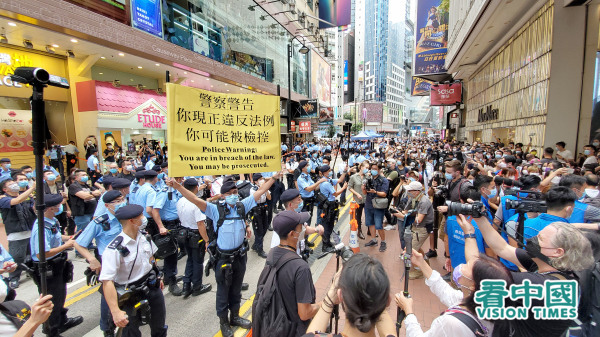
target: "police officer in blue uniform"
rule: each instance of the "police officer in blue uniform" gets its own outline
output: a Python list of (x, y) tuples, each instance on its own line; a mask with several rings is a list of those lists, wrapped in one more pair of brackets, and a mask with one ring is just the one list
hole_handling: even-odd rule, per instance
[[(86, 269), (86, 275), (94, 273), (96, 277), (100, 275), (102, 261), (101, 257), (107, 247), (122, 231), (122, 227), (119, 221), (114, 214), (119, 208), (124, 207), (127, 203), (123, 195), (118, 190), (112, 190), (105, 193), (102, 198), (105, 206), (105, 212), (94, 219), (90, 222), (76, 240), (74, 247), (85, 259), (90, 264), (88, 272)], [(114, 336), (114, 326), (110, 314), (110, 310), (104, 297), (101, 297), (100, 324), (100, 328), (103, 332), (105, 337), (109, 337)], [(92, 240), (96, 240), (97, 248), (92, 255), (86, 247), (91, 244)], [(129, 185), (127, 182), (127, 189)], [(93, 286), (93, 284), (88, 285)]]
[(132, 201), (130, 198), (130, 204), (136, 204), (143, 207), (143, 215), (147, 218), (148, 222), (146, 230), (152, 236), (159, 233), (164, 235), (169, 231), (163, 226), (158, 226), (158, 221), (153, 216), (152, 211), (156, 197), (156, 190), (153, 188), (157, 181), (157, 172), (150, 170), (143, 171), (144, 178), (139, 180), (139, 189)]
[[(264, 251), (263, 246), (263, 240), (270, 223), (269, 218), (270, 211), (267, 199), (271, 199), (269, 193), (265, 193), (257, 202), (257, 205), (252, 208), (251, 217), (252, 225), (254, 232), (255, 239), (252, 248), (261, 257), (266, 259), (267, 255)], [(250, 195), (253, 195), (265, 181), (261, 173), (254, 173), (252, 177), (254, 183), (251, 189)]]
[[(163, 337), (167, 336), (166, 315), (166, 309), (162, 290), (164, 286), (153, 256), (158, 248), (139, 231), (144, 222), (143, 207), (136, 205), (127, 205), (120, 208), (115, 212), (115, 216), (120, 222), (123, 228), (121, 233), (109, 244), (102, 257), (102, 270), (99, 278), (102, 283), (103, 294), (109, 306), (113, 319), (114, 324), (122, 330), (122, 337), (142, 337), (139, 326), (149, 324), (152, 337)], [(118, 298), (117, 288), (129, 291), (127, 299), (123, 296)]]
[(141, 186), (145, 181), (145, 177), (143, 167), (141, 171), (136, 169), (135, 176), (134, 174), (135, 178), (131, 183), (130, 188), (130, 193), (128, 198), (129, 204), (137, 204), (137, 194), (139, 191)]
[(186, 198), (196, 205), (212, 220), (214, 229), (217, 234), (216, 243), (210, 242), (209, 247), (209, 252), (213, 246), (216, 253), (215, 274), (217, 285), (216, 310), (220, 320), (221, 333), (225, 337), (233, 337), (233, 331), (231, 326), (238, 326), (249, 330), (251, 322), (239, 316), (242, 284), (246, 268), (247, 256), (247, 240), (252, 234), (251, 227), (246, 225), (245, 216), (256, 204), (262, 195), (267, 192), (275, 180), (279, 179), (282, 173), (278, 172), (270, 179), (265, 182), (254, 194), (240, 201), (235, 182), (229, 179), (224, 181), (220, 191), (222, 199), (218, 204), (209, 203), (199, 198), (180, 184), (172, 179), (168, 180), (168, 185), (172, 185)]
[[(313, 214), (315, 203), (315, 191), (318, 191), (319, 185), (327, 180), (326, 178), (321, 178), (315, 183), (311, 178), (309, 165), (307, 161), (304, 160), (299, 163), (298, 168), (301, 172), (301, 173), (297, 180), (298, 188), (299, 192), (304, 204), (302, 211), (307, 211)], [(310, 225), (310, 219), (309, 222)]]
[(346, 169), (339, 179), (332, 179), (333, 173), (329, 165), (324, 165), (319, 169), (326, 181), (319, 186), (321, 193), (327, 200), (322, 203), (322, 207), (324, 215), (322, 223), (324, 228), (323, 241), (323, 251), (331, 251), (333, 247), (330, 241), (330, 236), (332, 232), (339, 213), (339, 202), (335, 199), (339, 195), (347, 188), (347, 184), (344, 184), (344, 186), (336, 191), (334, 187), (338, 184), (338, 181), (344, 181), (346, 173)]
[[(44, 233), (40, 234), (45, 236), (45, 256), (47, 260), (49, 273), (47, 275), (47, 292), (53, 296), (52, 301), (54, 305), (52, 312), (43, 331), (47, 336), (54, 337), (67, 330), (82, 323), (84, 318), (79, 316), (67, 318), (67, 310), (64, 306), (67, 290), (66, 284), (72, 281), (73, 271), (73, 265), (67, 258), (66, 250), (74, 246), (75, 241), (72, 237), (61, 235), (60, 225), (55, 216), (63, 212), (63, 197), (59, 194), (44, 194), (45, 205), (44, 216)], [(34, 224), (30, 241), (31, 255), (33, 262), (34, 280), (41, 294), (40, 274), (38, 266), (39, 260), (39, 236), (37, 218)]]

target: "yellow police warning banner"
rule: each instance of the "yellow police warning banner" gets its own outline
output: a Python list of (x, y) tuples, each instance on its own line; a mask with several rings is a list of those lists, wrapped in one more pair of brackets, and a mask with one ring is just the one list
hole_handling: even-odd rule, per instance
[(280, 135), (280, 102), (279, 96), (235, 94), (224, 94), (168, 83), (167, 88), (169, 175), (174, 177), (281, 171)]

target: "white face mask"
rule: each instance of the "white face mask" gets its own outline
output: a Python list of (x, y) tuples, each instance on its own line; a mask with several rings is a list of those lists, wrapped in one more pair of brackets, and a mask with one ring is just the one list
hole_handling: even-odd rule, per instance
[(148, 219), (146, 217), (142, 217), (142, 223), (139, 229), (141, 232), (141, 230), (145, 230), (147, 226), (148, 223)]
[(592, 198), (596, 198), (600, 192), (600, 190), (599, 190), (595, 188), (589, 188), (585, 189), (585, 194), (590, 197)]
[(554, 177), (551, 181), (552, 184), (557, 185), (560, 183), (561, 177), (559, 176), (555, 176), (557, 177)]

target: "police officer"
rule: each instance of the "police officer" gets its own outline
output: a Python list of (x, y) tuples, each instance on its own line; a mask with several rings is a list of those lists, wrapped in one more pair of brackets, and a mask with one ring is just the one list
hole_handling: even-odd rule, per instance
[(129, 202), (129, 204), (137, 204), (137, 194), (139, 190), (141, 185), (139, 185), (145, 183), (145, 177), (143, 167), (141, 171), (136, 169), (135, 176), (135, 180), (132, 181), (130, 185), (130, 193), (128, 198)]
[[(163, 179), (164, 173), (160, 172), (155, 179), (163, 183), (155, 183), (154, 186), (156, 193), (155, 201), (152, 208), (152, 218), (156, 223), (159, 229), (161, 235), (169, 235), (176, 236), (179, 230), (181, 224), (177, 212), (177, 203), (181, 197), (180, 193), (165, 185)], [(182, 296), (182, 289), (177, 285), (177, 268), (178, 254), (176, 253), (165, 257), (164, 260), (163, 270), (165, 283), (168, 287), (169, 292), (175, 296)], [(162, 168), (158, 167), (159, 171)]]
[[(85, 259), (90, 264), (88, 273), (92, 272), (99, 276), (101, 269), (101, 257), (109, 244), (122, 232), (122, 227), (119, 221), (115, 216), (115, 211), (127, 204), (125, 199), (120, 191), (112, 190), (105, 193), (102, 198), (105, 206), (105, 212), (97, 217), (89, 223), (75, 242), (74, 247)], [(114, 336), (114, 326), (110, 314), (110, 310), (103, 295), (101, 298), (100, 323), (100, 328), (103, 332), (105, 337)], [(87, 248), (91, 243), (94, 239), (96, 242), (97, 248), (92, 256)]]
[[(297, 180), (298, 188), (301, 197), (304, 205), (302, 211), (307, 211), (313, 214), (314, 207), (315, 203), (315, 192), (319, 187), (319, 185), (327, 180), (326, 178), (321, 178), (315, 183), (312, 179), (309, 173), (309, 166), (307, 161), (304, 160), (299, 163), (298, 168), (301, 172), (301, 173)], [(310, 225), (310, 219), (309, 222)]]
[[(63, 332), (83, 322), (83, 317), (79, 316), (67, 318), (67, 310), (64, 306), (67, 290), (66, 284), (72, 281), (73, 269), (73, 265), (67, 258), (66, 250), (73, 247), (75, 241), (69, 236), (65, 236), (61, 235), (60, 225), (55, 216), (63, 212), (63, 197), (59, 194), (45, 194), (44, 227), (45, 245), (45, 256), (47, 260), (48, 267), (47, 282), (47, 292), (53, 296), (52, 301), (54, 305), (52, 312), (43, 331), (46, 335), (53, 337), (58, 336)], [(38, 290), (41, 294), (41, 283), (38, 262), (39, 264), (39, 236), (37, 218), (32, 229), (32, 234), (30, 239), (31, 255), (34, 262), (34, 280), (38, 288)]]
[[(213, 221), (213, 226), (217, 235), (216, 244), (216, 253), (215, 276), (217, 283), (217, 289), (216, 308), (220, 321), (221, 332), (224, 337), (233, 337), (231, 326), (239, 326), (245, 329), (249, 329), (251, 325), (250, 321), (240, 317), (239, 312), (241, 301), (241, 292), (243, 279), (246, 268), (247, 257), (246, 252), (247, 243), (246, 239), (251, 237), (252, 231), (246, 224), (244, 217), (252, 209), (263, 194), (267, 192), (275, 180), (279, 179), (282, 173), (278, 172), (270, 179), (265, 182), (254, 194), (240, 201), (235, 182), (228, 179), (223, 182), (220, 191), (223, 200), (218, 204), (209, 203), (199, 198), (194, 194), (172, 179), (168, 181), (168, 185), (172, 185), (187, 199), (191, 201)], [(209, 249), (215, 245), (211, 242)]]
[(130, 204), (136, 204), (143, 207), (143, 215), (147, 218), (148, 222), (146, 230), (152, 236), (159, 233), (163, 235), (169, 231), (162, 225), (162, 222), (159, 227), (160, 217), (154, 218), (152, 210), (154, 206), (156, 198), (156, 193), (154, 186), (157, 181), (157, 173), (152, 170), (146, 170), (142, 172), (144, 178), (138, 181), (139, 188), (132, 201), (130, 198)]
[(121, 194), (125, 199), (126, 202), (130, 193), (130, 183), (131, 183), (128, 179), (124, 178), (118, 178), (113, 181), (112, 185), (112, 189), (120, 192)]
[[(251, 217), (255, 240), (252, 249), (257, 252), (258, 256), (266, 259), (267, 255), (264, 251), (263, 246), (263, 240), (270, 223), (269, 220), (269, 207), (267, 201), (271, 199), (270, 191), (260, 196), (256, 206), (252, 208)], [(254, 184), (250, 191), (251, 196), (266, 182), (261, 173), (254, 173), (252, 177)]]
[[(109, 244), (102, 257), (102, 270), (99, 278), (102, 283), (103, 294), (109, 306), (115, 326), (123, 328), (123, 337), (137, 337), (142, 336), (139, 330), (140, 325), (149, 323), (152, 337), (167, 336), (166, 315), (166, 309), (162, 290), (164, 286), (153, 256), (158, 248), (139, 231), (144, 222), (143, 207), (136, 205), (127, 205), (115, 211), (115, 216), (120, 222), (123, 228), (122, 232)], [(119, 303), (117, 288), (131, 291), (129, 299)]]
[(330, 241), (330, 236), (332, 232), (339, 213), (339, 204), (336, 198), (339, 195), (347, 188), (347, 184), (344, 184), (344, 186), (336, 191), (334, 187), (338, 185), (338, 181), (344, 181), (347, 169), (345, 169), (339, 179), (332, 179), (333, 173), (329, 165), (324, 165), (318, 170), (323, 174), (323, 178), (327, 180), (319, 186), (321, 194), (328, 200), (323, 202), (322, 208), (324, 215), (322, 223), (324, 228), (323, 241), (323, 245), (322, 250), (326, 252), (333, 250), (333, 246)]

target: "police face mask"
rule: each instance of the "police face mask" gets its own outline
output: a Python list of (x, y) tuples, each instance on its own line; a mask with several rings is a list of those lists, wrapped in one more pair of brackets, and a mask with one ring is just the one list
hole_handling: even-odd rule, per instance
[(300, 202), (295, 210), (297, 212), (301, 212), (301, 209), (302, 211), (304, 205), (303, 201), (300, 201)]
[(239, 200), (239, 196), (238, 194), (234, 194), (232, 195), (226, 196), (225, 199), (226, 203), (230, 205), (235, 205)]
[(114, 208), (114, 212), (115, 212), (119, 209), (127, 205), (127, 203), (128, 202), (124, 201), (120, 203), (115, 205)]
[(55, 216), (57, 216), (61, 214), (62, 214), (64, 209), (62, 204), (60, 204), (58, 210), (55, 214)]
[(148, 222), (148, 219), (147, 218), (143, 216), (141, 222), (141, 224), (139, 230), (145, 230), (147, 226)]

